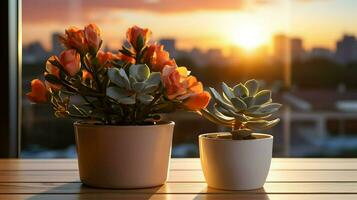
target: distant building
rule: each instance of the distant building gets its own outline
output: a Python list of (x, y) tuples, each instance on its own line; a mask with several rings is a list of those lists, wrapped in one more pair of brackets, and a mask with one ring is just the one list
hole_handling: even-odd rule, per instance
[(206, 64), (205, 61), (203, 52), (198, 48), (193, 48), (188, 55), (189, 55), (192, 60), (194, 61), (195, 65), (200, 67)]
[(273, 39), (273, 56), (275, 63), (279, 65), (278, 66), (282, 67), (283, 73), (284, 87), (286, 88), (290, 88), (291, 86), (291, 50), (289, 37), (285, 36), (287, 35), (280, 34), (279, 35), (275, 35)]
[(26, 46), (23, 47), (23, 57), (22, 57), (24, 65), (25, 64), (31, 64), (38, 63), (43, 61), (47, 58), (48, 52), (47, 52), (39, 41), (35, 41)]
[(289, 37), (285, 36), (287, 35), (280, 34), (279, 35), (275, 35), (273, 39), (273, 56), (275, 60), (276, 61), (280, 63), (290, 63), (290, 42)]
[(170, 53), (170, 57), (172, 58), (177, 56), (176, 45), (176, 39), (170, 38), (164, 38), (166, 39), (162, 39), (158, 42), (162, 45), (164, 45), (164, 49)]
[(208, 62), (207, 63), (216, 65), (217, 64), (222, 64), (223, 58), (223, 54), (221, 49), (215, 48), (211, 48), (213, 49), (208, 49), (205, 55), (206, 58), (204, 59)]
[(61, 34), (56, 32), (52, 34), (51, 39), (52, 49), (51, 53), (55, 55), (59, 55), (64, 49), (64, 48), (60, 42), (59, 38)]
[(293, 62), (296, 61), (301, 61), (303, 59), (304, 53), (303, 43), (302, 39), (298, 38), (293, 38), (290, 40), (291, 54), (291, 59)]
[(336, 42), (336, 57), (337, 61), (341, 64), (346, 64), (353, 61), (357, 61), (357, 44), (356, 37), (351, 35), (344, 35), (342, 39)]
[(310, 58), (323, 58), (333, 60), (334, 58), (334, 54), (330, 49), (319, 47), (314, 47), (316, 48), (312, 48), (308, 56)]

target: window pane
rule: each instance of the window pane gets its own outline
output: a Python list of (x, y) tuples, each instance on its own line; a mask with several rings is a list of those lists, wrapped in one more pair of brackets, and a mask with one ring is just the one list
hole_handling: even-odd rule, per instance
[[(113, 0), (100, 1), (90, 0), (25, 0), (23, 4), (23, 76), (22, 157), (76, 157), (72, 120), (55, 118), (50, 106), (30, 104), (25, 95), (30, 89), (30, 81), (38, 76), (42, 79), (46, 59), (51, 55), (60, 53), (62, 49), (57, 36), (64, 33), (64, 29), (72, 25), (82, 27), (89, 23), (96, 23), (103, 31), (103, 50), (115, 52), (125, 40), (126, 29), (133, 25), (137, 25), (150, 28), (153, 32), (153, 39), (164, 45), (179, 65), (189, 67), (196, 76), (207, 86), (219, 87), (219, 82), (224, 81), (231, 85), (253, 78), (261, 80), (264, 86), (274, 91), (274, 100), (285, 105), (278, 114), (281, 119), (281, 124), (266, 132), (274, 135), (274, 157), (357, 157), (357, 76), (357, 24), (356, 1), (348, 0), (332, 0), (328, 1), (310, 0), (283, 0), (267, 1), (235, 0), (208, 1), (204, 0), (163, 1), (157, 0), (138, 1), (126, 0), (119, 1)], [(176, 113), (166, 116), (176, 122), (173, 147), (173, 157), (198, 157), (197, 136), (202, 133), (226, 130), (190, 113)]]

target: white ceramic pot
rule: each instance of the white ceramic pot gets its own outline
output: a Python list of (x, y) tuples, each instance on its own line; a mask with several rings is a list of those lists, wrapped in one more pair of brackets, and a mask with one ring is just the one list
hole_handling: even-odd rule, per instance
[(90, 186), (108, 188), (120, 188), (124, 189), (135, 188), (142, 188), (158, 186), (166, 182), (168, 172), (173, 132), (174, 126), (174, 122), (155, 125), (131, 126), (111, 126), (103, 125), (85, 124), (74, 122), (80, 178), (83, 183)]
[(228, 190), (248, 190), (260, 188), (264, 185), (269, 171), (272, 156), (273, 136), (265, 134), (261, 134), (255, 133), (254, 136), (258, 137), (258, 139), (244, 140), (237, 140), (217, 138), (217, 135), (223, 136), (229, 136), (229, 133), (209, 133), (207, 134), (203, 134), (199, 136), (199, 143), (200, 159), (205, 179), (209, 187)]

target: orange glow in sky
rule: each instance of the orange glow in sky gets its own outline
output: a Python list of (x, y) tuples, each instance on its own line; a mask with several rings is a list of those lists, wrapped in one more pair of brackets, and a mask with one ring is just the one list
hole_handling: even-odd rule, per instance
[(189, 49), (195, 47), (203, 49), (214, 48), (225, 48), (233, 46), (239, 46), (246, 50), (252, 50), (262, 46), (271, 46), (271, 40), (274, 34), (280, 33), (302, 38), (307, 49), (317, 46), (321, 47), (334, 48), (336, 41), (345, 33), (357, 35), (357, 14), (354, 10), (357, 5), (357, 0), (267, 0), (263, 1), (243, 0), (229, 0), (213, 1), (197, 0), (193, 1), (189, 0), (171, 1), (167, 0), (153, 1), (124, 0), (120, 1), (108, 0), (103, 3), (99, 1), (83, 0), (60, 1), (56, 0), (25, 0), (23, 4), (23, 43), (27, 44), (34, 41), (39, 41), (47, 48), (51, 48), (51, 33), (56, 32), (61, 32), (70, 25), (83, 26), (89, 23), (97, 23), (103, 29), (103, 38), (111, 48), (118, 48), (124, 38), (126, 29), (134, 24), (152, 29), (154, 40), (162, 38), (176, 38), (178, 48)]

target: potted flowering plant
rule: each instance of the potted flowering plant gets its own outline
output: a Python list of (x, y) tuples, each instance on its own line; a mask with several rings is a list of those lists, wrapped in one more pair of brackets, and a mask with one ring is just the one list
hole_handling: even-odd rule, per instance
[(27, 95), (30, 100), (36, 103), (49, 103), (53, 106), (55, 117), (68, 117), (79, 120), (74, 123), (80, 178), (82, 182), (92, 186), (114, 188), (139, 188), (157, 186), (165, 183), (167, 176), (174, 122), (161, 121), (160, 114), (182, 109), (190, 111), (196, 111), (205, 108), (210, 99), (210, 94), (204, 91), (201, 83), (184, 67), (178, 67), (175, 62), (163, 48), (163, 46), (155, 43), (149, 44), (151, 31), (135, 26), (129, 28), (126, 34), (127, 41), (117, 53), (99, 51), (102, 43), (101, 32), (95, 24), (89, 24), (83, 29), (72, 27), (66, 30), (64, 35), (59, 38), (66, 48), (59, 56), (51, 56), (47, 61), (44, 75), (45, 81), (36, 79), (31, 82), (32, 90)]
[(215, 188), (231, 190), (247, 190), (260, 188), (264, 184), (269, 171), (272, 155), (273, 136), (267, 134), (257, 133), (254, 131), (268, 129), (280, 122), (278, 118), (271, 119), (272, 114), (279, 110), (282, 104), (272, 103), (271, 95), (271, 91), (267, 90), (259, 90), (260, 86), (257, 80), (249, 80), (244, 84), (240, 83), (232, 88), (222, 82), (222, 96), (213, 88), (209, 88), (212, 95), (212, 101), (207, 108), (201, 110), (202, 115), (212, 122), (232, 128), (232, 131), (228, 133), (213, 133), (203, 134), (199, 136), (199, 146), (201, 163), (206, 181), (208, 185)]

